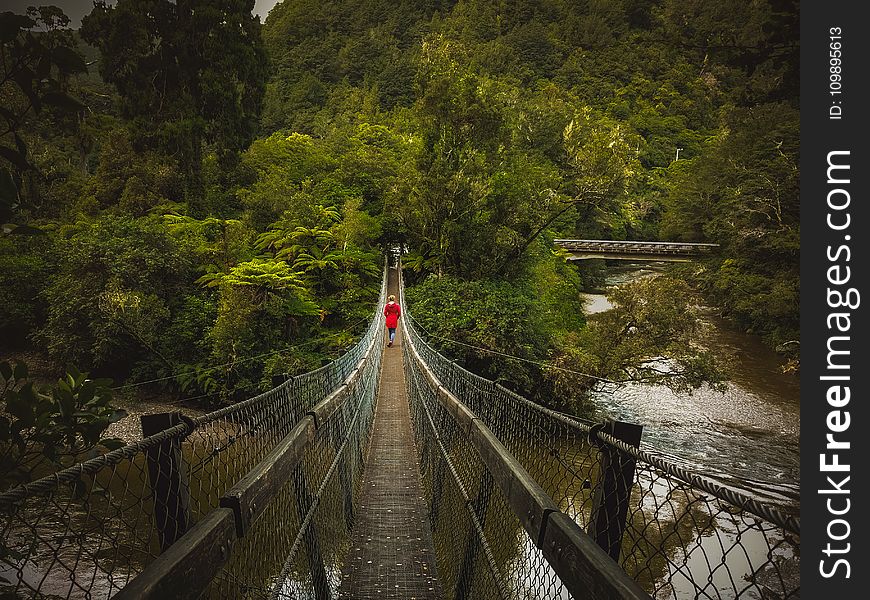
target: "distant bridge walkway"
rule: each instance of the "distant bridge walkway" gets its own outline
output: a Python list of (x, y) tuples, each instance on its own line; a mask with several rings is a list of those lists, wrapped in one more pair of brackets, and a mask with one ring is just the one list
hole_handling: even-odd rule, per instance
[(569, 253), (568, 260), (604, 259), (615, 260), (631, 260), (685, 262), (703, 255), (718, 247), (718, 244), (702, 243), (638, 241), (601, 240), (581, 239), (555, 239), (554, 243)]
[[(398, 335), (394, 346), (385, 350), (382, 361), (380, 382), (371, 437), (359, 501), (359, 512), (354, 528), (339, 594), (343, 597), (364, 600), (410, 599), (425, 600), (441, 598), (427, 509), (421, 486), (420, 468), (413, 437), (403, 368), (402, 335)], [(390, 268), (389, 293), (398, 295), (398, 272)]]

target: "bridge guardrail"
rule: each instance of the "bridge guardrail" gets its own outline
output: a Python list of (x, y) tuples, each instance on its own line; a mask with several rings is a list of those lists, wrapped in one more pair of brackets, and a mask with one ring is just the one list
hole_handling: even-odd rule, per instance
[(596, 258), (603, 259), (629, 260), (686, 261), (693, 257), (705, 255), (714, 249), (720, 244), (704, 243), (614, 240), (569, 239), (555, 239), (554, 244), (568, 253), (568, 260), (580, 260)]
[[(182, 417), (167, 429), (119, 449), (0, 494), (0, 529), (4, 551), (0, 571), (5, 590), (70, 598), (108, 598), (127, 588), (126, 596), (137, 597), (146, 592), (156, 598), (169, 589), (175, 598), (186, 589), (207, 587), (204, 598), (236, 598), (259, 590), (261, 596), (283, 597), (307, 589), (321, 598), (334, 592), (339, 583), (333, 567), (341, 561), (353, 523), (355, 490), (359, 487), (379, 370), (383, 335), (380, 313), (386, 290), (385, 276), (374, 316), (361, 340), (339, 359), (319, 369), (288, 380), (261, 395), (194, 419)], [(176, 483), (161, 487), (158, 482), (170, 478)], [(282, 482), (278, 476), (289, 472), (293, 475)], [(140, 581), (138, 575), (147, 570), (150, 576)], [(303, 441), (292, 438), (304, 429)], [(286, 528), (274, 527), (279, 518)]]
[(700, 251), (709, 250), (720, 247), (720, 244), (710, 243), (667, 241), (648, 241), (614, 240), (576, 239), (565, 239), (557, 238), (552, 241), (556, 244), (568, 248), (593, 249), (601, 247), (610, 249), (629, 248), (643, 248), (667, 250), (675, 250)]
[[(381, 335), (341, 386), (309, 411), (282, 441), (252, 470), (236, 483), (220, 500), (220, 508), (215, 510), (182, 537), (115, 596), (119, 600), (147, 599), (160, 600), (167, 597), (197, 598), (208, 588), (230, 559), (235, 545), (250, 534), (259, 519), (265, 514), (273, 499), (280, 497), (282, 488), (293, 485), (297, 504), (302, 496), (310, 496), (304, 509), (296, 508), (301, 519), (296, 538), (306, 545), (307, 559), (312, 568), (312, 588), (318, 598), (331, 597), (338, 583), (329, 580), (316, 531), (312, 530), (312, 516), (322, 497), (320, 492), (329, 484), (337, 466), (347, 459), (344, 455), (350, 437), (368, 430), (366, 418), (370, 422), (374, 387), (370, 386), (357, 401), (351, 422), (344, 432), (338, 431), (342, 441), (316, 494), (311, 495), (298, 470), (307, 453), (312, 451), (319, 436), (323, 436), (330, 419), (340, 414), (362, 380), (377, 382), (379, 360), (372, 361), (372, 351), (382, 339)], [(302, 545), (297, 542), (285, 550), (283, 566), (274, 586), (267, 588), (272, 597), (282, 597), (281, 588), (288, 576), (284, 565), (291, 565)], [(355, 486), (344, 480), (341, 491), (343, 503), (354, 502)], [(368, 435), (361, 435), (357, 445), (364, 447)], [(352, 526), (352, 521), (346, 525), (348, 534)]]
[[(550, 598), (562, 585), (575, 597), (591, 597), (603, 599), (649, 599), (648, 595), (570, 518), (551, 520), (561, 513), (551, 498), (485, 424), (456, 396), (444, 387), (416, 350), (412, 332), (405, 322), (403, 329), (412, 405), (416, 418), (418, 443), (431, 462), (434, 450), (422, 431), (427, 425), (441, 455), (436, 459), (446, 464), (462, 497), (473, 527), (458, 571), (447, 585), (454, 589), (454, 598), (488, 596), (480, 575), (474, 576), (476, 554), (481, 553), (485, 556), (490, 578), (501, 599), (524, 596), (494, 556), (494, 545), (489, 540), (493, 527), (488, 521), (488, 508), (494, 501), (508, 508), (513, 517), (526, 532), (529, 541), (554, 572), (530, 583), (538, 589), (529, 590), (535, 598), (542, 589), (546, 589)], [(481, 468), (480, 484), (474, 501), (469, 494), (475, 484), (458, 473), (456, 462), (479, 462)], [(438, 557), (439, 572), (450, 571), (450, 552), (441, 552)], [(470, 451), (455, 448), (458, 437)], [(442, 442), (446, 430), (451, 441), (446, 445)]]
[[(545, 583), (541, 581), (535, 582), (539, 588), (557, 588), (560, 582), (575, 598), (588, 597), (603, 599), (649, 599), (648, 595), (572, 520), (561, 512), (550, 497), (507, 450), (488, 428), (453, 395), (439, 386), (436, 398), (457, 423), (459, 431), (465, 434), (487, 470), (483, 480), (491, 479), (499, 489), (505, 502), (528, 535), (530, 541), (542, 554), (558, 577), (558, 581), (552, 578)], [(457, 591), (476, 598), (480, 590), (472, 592), (471, 576), (456, 582)], [(505, 598), (517, 597), (517, 590), (508, 584), (500, 595)], [(499, 580), (505, 575), (497, 565), (489, 564), (493, 577)], [(426, 412), (431, 428), (436, 427), (430, 413), (432, 408), (423, 404), (422, 409)], [(482, 526), (477, 533), (483, 545), (490, 546)], [(466, 506), (476, 518), (476, 503), (469, 501)], [(461, 414), (473, 420), (467, 427), (456, 414)], [(443, 449), (443, 459), (451, 463), (449, 450)], [(421, 371), (426, 368), (416, 355), (414, 359)], [(484, 485), (481, 490), (491, 497), (493, 490)], [(451, 410), (451, 405), (462, 406), (457, 410)]]
[[(611, 435), (600, 426), (542, 407), (495, 383), (471, 373), (439, 354), (418, 334), (413, 325), (413, 307), (405, 306), (405, 328), (422, 360), (440, 385), (438, 397), (449, 391), (496, 436), (569, 519), (591, 534), (619, 530), (620, 537), (595, 536), (639, 585), (653, 597), (686, 598), (796, 598), (800, 592), (799, 559), (800, 519), (674, 464), (646, 448), (633, 446)], [(433, 421), (449, 433), (442, 433), (447, 453), (461, 464), (455, 466), (465, 485), (479, 492), (480, 466), (462, 464), (465, 456), (475, 451), (451, 422), (457, 420), (434, 398), (420, 403), (434, 407)], [(515, 547), (500, 561), (503, 566), (532, 563), (539, 576), (543, 597), (550, 597), (558, 585), (537, 553), (496, 528), (487, 531), (503, 544)], [(606, 487), (603, 472), (617, 473), (632, 462), (634, 482), (626, 482), (627, 496), (623, 523), (615, 523), (617, 512), (600, 509)], [(444, 487), (442, 469), (427, 450), (421, 460), (432, 503)], [(416, 379), (418, 388), (429, 388), (429, 379), (421, 375)], [(519, 591), (528, 583), (517, 577), (512, 584)], [(460, 556), (449, 559), (461, 564)]]

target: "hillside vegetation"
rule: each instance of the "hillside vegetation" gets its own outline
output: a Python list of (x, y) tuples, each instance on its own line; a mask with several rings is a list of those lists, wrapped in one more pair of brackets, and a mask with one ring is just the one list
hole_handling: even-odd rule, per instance
[[(346, 349), (366, 324), (380, 283), (384, 248), (403, 244), (408, 300), (423, 332), (458, 361), (549, 404), (579, 410), (594, 378), (646, 378), (686, 387), (720, 378), (709, 356), (692, 346), (693, 320), (686, 317), (692, 287), (741, 327), (776, 345), (799, 339), (799, 201), (798, 10), (796, 1), (606, 0), (469, 0), (465, 1), (287, 0), (274, 7), (263, 25), (249, 13), (254, 3), (225, 0), (120, 0), (111, 7), (99, 3), (78, 32), (68, 30), (63, 15), (47, 8), (23, 18), (2, 14), (4, 132), (0, 140), (2, 187), (0, 253), (0, 349), (7, 356), (28, 356), (50, 374), (72, 364), (141, 393), (166, 394), (213, 404), (232, 402), (270, 386), (273, 375), (314, 369)], [(617, 311), (586, 322), (577, 292), (598, 275), (593, 268), (570, 265), (552, 248), (555, 237), (680, 240), (721, 244), (720, 251), (681, 274), (689, 286), (670, 279), (621, 292)], [(645, 358), (667, 355), (679, 366), (666, 374), (643, 367)]]

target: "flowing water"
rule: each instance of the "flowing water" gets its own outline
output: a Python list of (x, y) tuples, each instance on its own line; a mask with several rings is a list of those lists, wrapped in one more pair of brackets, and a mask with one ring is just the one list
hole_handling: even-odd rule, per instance
[[(797, 375), (783, 372), (784, 360), (757, 337), (737, 330), (707, 306), (699, 308), (702, 326), (699, 342), (714, 352), (727, 367), (729, 379), (724, 393), (705, 387), (690, 393), (675, 393), (666, 387), (643, 384), (630, 384), (614, 390), (596, 392), (595, 400), (599, 415), (639, 423), (644, 426), (643, 440), (657, 452), (667, 454), (684, 465), (761, 499), (792, 508), (798, 505), (799, 483), (799, 444), (800, 426), (799, 381)], [(607, 288), (661, 273), (664, 266), (658, 263), (627, 264), (609, 269)], [(585, 294), (587, 313), (595, 313), (612, 308), (603, 292)]]

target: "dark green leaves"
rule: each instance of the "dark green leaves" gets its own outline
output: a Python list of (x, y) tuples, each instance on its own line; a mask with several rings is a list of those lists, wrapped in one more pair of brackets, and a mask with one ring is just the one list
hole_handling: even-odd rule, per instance
[(22, 380), (28, 378), (28, 369), (25, 363), (16, 363), (13, 370), (13, 378), (17, 380)]
[(11, 390), (7, 393), (6, 402), (6, 411), (15, 419), (14, 426), (19, 427), (31, 427), (35, 422), (35, 418), (33, 410), (36, 400), (31, 383), (27, 383), (20, 390)]
[[(0, 223), (6, 222), (19, 208), (17, 185), (10, 185), (10, 177), (17, 178), (32, 168), (27, 147), (20, 134), (34, 113), (39, 113), (49, 106), (53, 113), (65, 114), (81, 112), (85, 106), (67, 93), (69, 76), (87, 71), (83, 57), (75, 50), (75, 39), (65, 28), (70, 21), (56, 6), (28, 10), (30, 16), (16, 15), (10, 12), (0, 13), (0, 49), (3, 57), (2, 88), (3, 106), (0, 112), (0, 129), (5, 140), (12, 136), (14, 140), (14, 148), (6, 143), (0, 146)], [(46, 31), (31, 31), (39, 25)], [(4, 232), (11, 229), (4, 226)]]
[(35, 21), (27, 16), (15, 14), (10, 12), (4, 12), (0, 14), (0, 43), (5, 44), (15, 39), (22, 30), (27, 30), (36, 25)]
[(59, 109), (63, 111), (72, 112), (76, 112), (87, 109), (85, 105), (76, 99), (65, 93), (59, 92), (47, 92), (41, 99), (42, 103)]
[(3, 361), (0, 365), (0, 444), (3, 449), (0, 467), (0, 489), (5, 489), (15, 483), (27, 480), (37, 467), (46, 462), (58, 469), (78, 459), (81, 454), (99, 445), (112, 449), (124, 444), (121, 440), (101, 437), (108, 426), (126, 416), (126, 411), (113, 409), (110, 404), (112, 396), (109, 381), (104, 379), (89, 379), (86, 373), (70, 368), (65, 378), (48, 390), (38, 390), (30, 379), (25, 363)]
[(124, 114), (129, 117), (139, 143), (175, 155), (185, 176), (187, 201), (196, 208), (195, 213), (203, 213), (202, 147), (204, 143), (213, 145), (222, 158), (231, 159), (251, 143), (258, 121), (267, 75), (265, 54), (260, 36), (260, 27), (246, 3), (191, 0), (175, 6), (166, 0), (150, 2), (119, 0), (113, 7), (100, 4), (82, 21), (81, 36), (90, 44), (98, 48), (101, 54), (100, 68), (103, 79), (116, 87), (122, 99)]
[(17, 150), (0, 145), (0, 158), (7, 160), (10, 163), (16, 168), (22, 171), (26, 170), (30, 167), (25, 155), (23, 155)]
[(50, 59), (53, 64), (56, 65), (60, 72), (66, 75), (85, 72), (87, 69), (84, 59), (77, 51), (72, 48), (63, 46), (59, 46), (52, 49), (50, 53)]
[(111, 451), (122, 447), (126, 444), (124, 441), (118, 438), (105, 438), (100, 441), (100, 445)]

